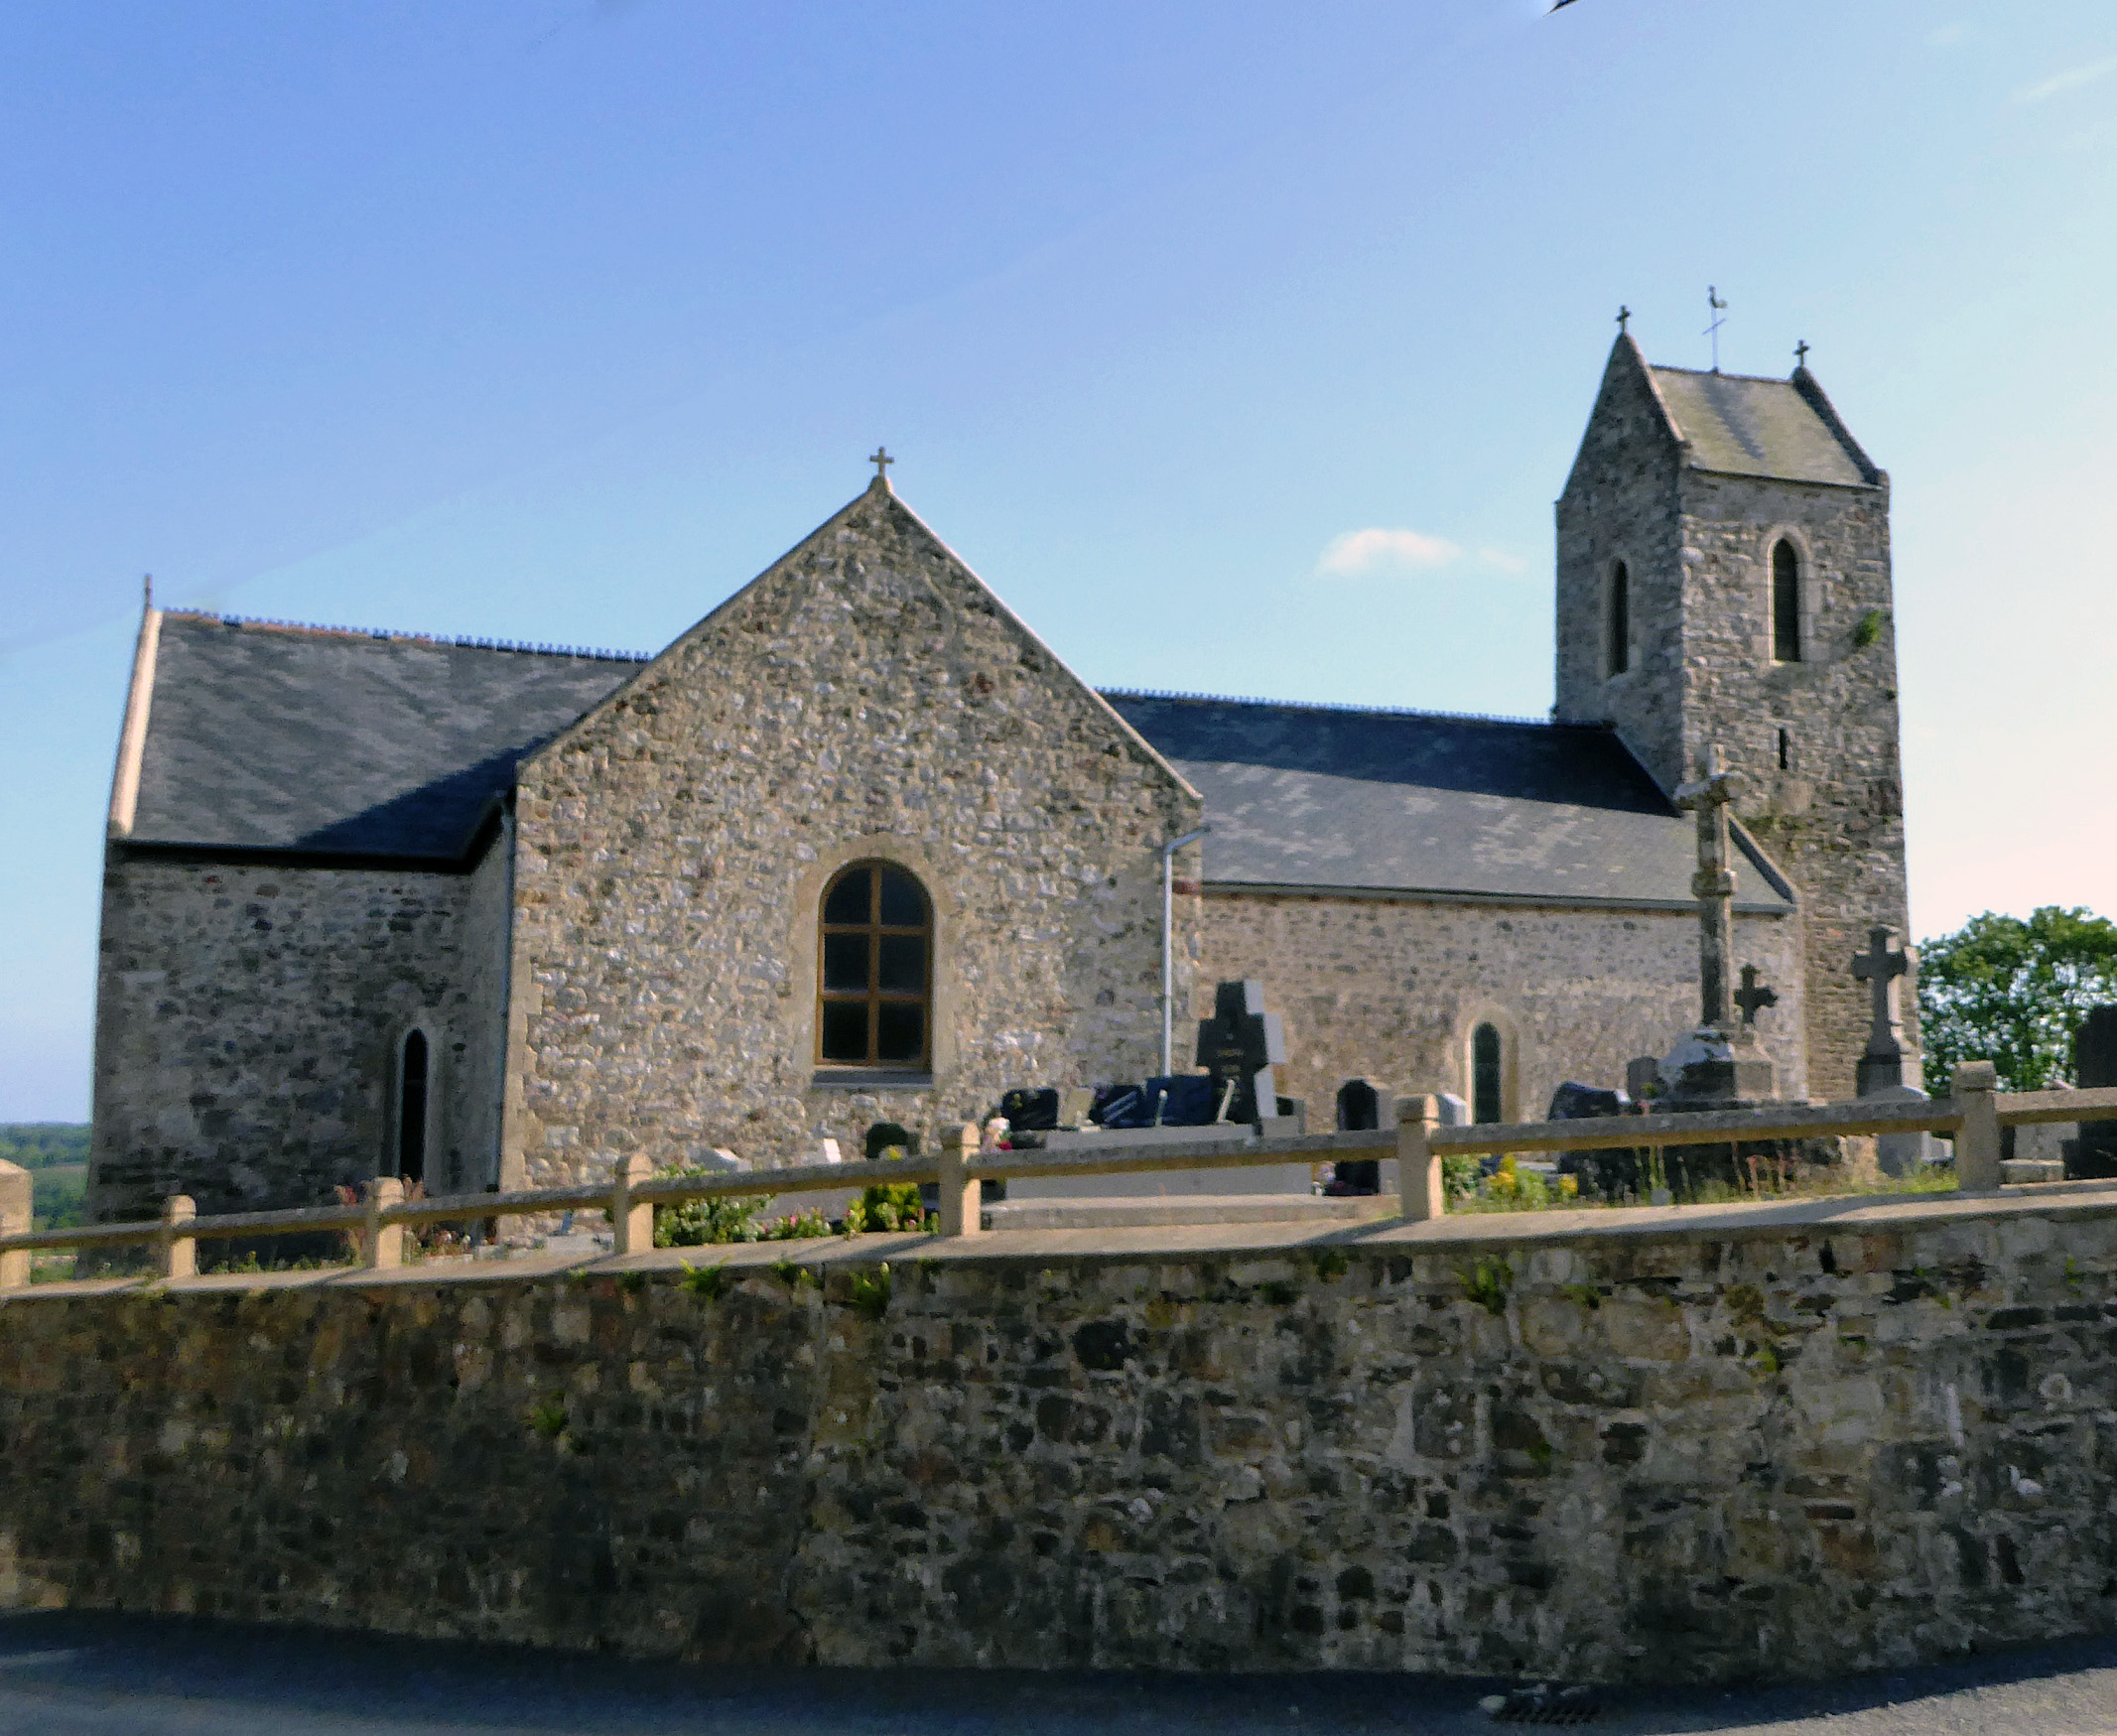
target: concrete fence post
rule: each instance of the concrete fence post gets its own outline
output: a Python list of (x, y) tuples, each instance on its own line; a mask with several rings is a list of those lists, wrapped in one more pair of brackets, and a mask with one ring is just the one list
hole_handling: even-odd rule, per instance
[(967, 1165), (981, 1150), (981, 1133), (975, 1124), (965, 1124), (952, 1143), (944, 1143), (937, 1158), (940, 1230), (943, 1237), (973, 1236), (982, 1232), (982, 1181), (966, 1173)]
[[(29, 1233), (34, 1227), (33, 1178), (28, 1170), (0, 1159), (0, 1236)], [(32, 1256), (29, 1250), (0, 1252), (0, 1289), (26, 1286), (30, 1283)]]
[(612, 1256), (622, 1256), (650, 1251), (654, 1245), (654, 1207), (651, 1200), (633, 1203), (632, 1189), (652, 1178), (652, 1165), (646, 1156), (635, 1152), (619, 1159), (614, 1170), (610, 1215), (613, 1233)]
[(1432, 1130), (1439, 1125), (1439, 1104), (1432, 1095), (1414, 1095), (1398, 1100), (1397, 1147), (1401, 1215), (1405, 1222), (1427, 1221), (1445, 1215), (1446, 1201), (1440, 1159), (1430, 1144)]
[(189, 1228), (198, 1215), (195, 1199), (184, 1194), (166, 1197), (163, 1205), (162, 1228), (158, 1246), (160, 1276), (167, 1280), (188, 1279), (197, 1275), (197, 1242)]
[(366, 1223), (362, 1265), (369, 1269), (397, 1269), (402, 1264), (404, 1225), (385, 1224), (381, 1215), (385, 1209), (402, 1203), (404, 1196), (403, 1182), (397, 1177), (377, 1177), (369, 1183), (366, 1202)]
[(1997, 1192), (2002, 1183), (2001, 1135), (1996, 1098), (1998, 1078), (1995, 1064), (1988, 1060), (1961, 1063), (1952, 1070), (1951, 1094), (1964, 1119), (1954, 1137), (1958, 1190), (1965, 1193)]

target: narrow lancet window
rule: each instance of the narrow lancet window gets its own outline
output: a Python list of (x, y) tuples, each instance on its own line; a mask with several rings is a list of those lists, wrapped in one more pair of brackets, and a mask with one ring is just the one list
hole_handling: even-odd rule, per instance
[(1775, 547), (1773, 555), (1773, 655), (1776, 662), (1801, 661), (1800, 629), (1799, 559), (1790, 542), (1782, 540)]
[(1472, 1108), (1474, 1121), (1479, 1124), (1497, 1124), (1503, 1120), (1503, 1092), (1502, 1039), (1498, 1028), (1489, 1022), (1476, 1026), (1472, 1040)]
[(1782, 728), (1777, 732), (1778, 767), (1781, 771), (1790, 770), (1790, 741), (1788, 730)]
[(1610, 578), (1608, 601), (1608, 674), (1613, 677), (1629, 670), (1630, 635), (1629, 610), (1629, 572), (1626, 564), (1621, 561), (1615, 565)]
[(397, 1173), (407, 1184), (423, 1180), (427, 1140), (429, 1082), (429, 1043), (423, 1031), (413, 1030), (404, 1039), (400, 1058), (397, 1129)]

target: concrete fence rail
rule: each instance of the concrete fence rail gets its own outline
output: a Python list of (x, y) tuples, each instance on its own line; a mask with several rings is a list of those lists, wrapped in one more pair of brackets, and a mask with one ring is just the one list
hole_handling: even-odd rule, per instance
[(939, 1188), (939, 1232), (944, 1238), (980, 1235), (984, 1181), (1276, 1165), (1291, 1160), (1398, 1160), (1401, 1217), (1410, 1223), (1439, 1218), (1447, 1209), (1440, 1162), (1444, 1155), (1606, 1150), (1928, 1131), (1955, 1135), (1958, 1182), (1965, 1193), (1992, 1192), (2001, 1186), (2001, 1127), (2086, 1120), (2105, 1110), (2117, 1120), (2117, 1088), (2003, 1095), (1991, 1062), (1959, 1065), (1947, 1100), (1776, 1107), (1721, 1113), (1649, 1115), (1568, 1122), (1442, 1127), (1438, 1100), (1428, 1095), (1401, 1099), (1396, 1130), (1282, 1136), (1217, 1136), (1204, 1129), (1199, 1139), (1048, 1153), (984, 1150), (976, 1128), (968, 1125), (936, 1157), (839, 1162), (656, 1178), (646, 1156), (628, 1155), (605, 1183), (407, 1200), (397, 1177), (376, 1178), (360, 1205), (198, 1216), (190, 1196), (169, 1197), (160, 1220), (32, 1231), (29, 1190), (0, 1175), (0, 1291), (29, 1283), (31, 1253), (152, 1246), (160, 1277), (195, 1276), (198, 1241), (337, 1232), (356, 1238), (359, 1265), (370, 1269), (399, 1267), (404, 1227), (587, 1209), (609, 1214), (615, 1258), (653, 1247), (653, 1208), (700, 1200), (833, 1191), (873, 1184), (929, 1184)]

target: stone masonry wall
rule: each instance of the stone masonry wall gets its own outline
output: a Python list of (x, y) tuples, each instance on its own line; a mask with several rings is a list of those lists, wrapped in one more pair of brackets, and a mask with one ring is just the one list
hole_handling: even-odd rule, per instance
[(1417, 1670), (1711, 1680), (1825, 1674), (2110, 1628), (2117, 1619), (2117, 1210), (2078, 1195), (2071, 1206), (1927, 1202), (1846, 1220), (1565, 1235), (1517, 1223), (1342, 1233), (1336, 1245), (1068, 1256), (1027, 1237), (1018, 1253), (901, 1259), (877, 1290), (873, 1245), (824, 1249), (821, 1284), (750, 1247), (714, 1289), (659, 1271), (521, 1280), (487, 1267), (466, 1277), (13, 1297), (0, 1306), (0, 1606), (137, 1609), (732, 1662), (859, 1666)]
[(452, 1040), (463, 1042), (451, 1081), (444, 1142), (437, 1145), (439, 1177), (430, 1191), (475, 1191), (500, 1181), (504, 1113), (503, 1065), (506, 1051), (507, 977), (512, 949), (513, 821), (507, 816), (494, 842), (470, 874), (464, 893), (461, 941), (462, 1028)]
[[(1312, 1132), (1331, 1127), (1336, 1090), (1353, 1076), (1407, 1092), (1446, 1091), (1470, 1099), (1469, 1044), (1475, 1025), (1490, 1019), (1502, 1032), (1507, 1063), (1504, 1119), (1541, 1120), (1554, 1088), (1566, 1079), (1619, 1088), (1631, 1057), (1665, 1053), (1697, 1019), (1698, 927), (1692, 912), (1603, 910), (1214, 892), (1204, 899), (1197, 1015), (1210, 1012), (1210, 984), (1222, 978), (1255, 977), (1263, 981), (1268, 1004), (1284, 1016), (1289, 1054), (1280, 1089), (1306, 1100)], [(1743, 916), (1736, 923), (1738, 955), (1775, 984), (1799, 983), (1799, 918)], [(1786, 1096), (1805, 1094), (1798, 990), (1789, 988), (1757, 1023)]]
[[(1555, 716), (1562, 721), (1609, 722), (1666, 790), (1682, 779), (1684, 734), (1682, 677), (1685, 643), (1677, 466), (1679, 458), (1638, 355), (1626, 341), (1613, 351), (1573, 467), (1556, 508)], [(1613, 567), (1622, 560), (1629, 573), (1630, 668), (1620, 675), (1609, 674), (1608, 588)]]
[[(1714, 739), (1747, 777), (1734, 809), (1799, 890), (1806, 918), (1808, 1044), (1817, 1094), (1834, 1100), (1850, 1098), (1870, 1023), (1870, 995), (1849, 968), (1876, 921), (1906, 929), (1908, 904), (1887, 489), (1827, 488), (1692, 473), (1683, 483), (1687, 602), (1686, 724), (1693, 759)], [(1803, 659), (1772, 662), (1769, 605), (1772, 545), (1786, 532), (1803, 549)], [(1879, 610), (1879, 635), (1865, 648), (1855, 643), (1860, 621)], [(1917, 1043), (1916, 995), (1903, 996), (1908, 1038)], [(1789, 767), (1779, 770), (1777, 735), (1787, 731)]]
[(168, 1193), (193, 1194), (201, 1213), (327, 1204), (334, 1184), (362, 1185), (391, 1161), (393, 1048), (417, 1021), (434, 1045), (430, 1176), (438, 1182), (452, 1164), (481, 1186), (492, 1157), (498, 1002), (480, 976), (497, 945), (493, 924), (466, 920), (503, 866), (491, 851), (476, 875), (175, 862), (114, 854), (106, 867), (98, 986), (90, 1212), (99, 1218), (152, 1215)]
[[(1578, 459), (1557, 507), (1557, 715), (1568, 720), (1610, 720), (1665, 790), (1693, 774), (1715, 742), (1744, 778), (1734, 811), (1797, 888), (1805, 915), (1803, 1000), (1810, 1093), (1819, 1099), (1849, 1099), (1868, 1028), (1868, 995), (1849, 972), (1871, 922), (1908, 923), (1887, 482), (1844, 488), (1692, 470), (1659, 415), (1638, 348), (1626, 338), (1614, 349)], [(1803, 658), (1793, 663), (1772, 660), (1771, 549), (1788, 535), (1801, 554)], [(1605, 612), (1609, 569), (1620, 558), (1630, 567), (1633, 668), (1609, 677)], [(1872, 610), (1879, 632), (1865, 648), (1855, 638)], [(1904, 995), (1908, 1036), (1917, 1042), (1915, 996)], [(1788, 733), (1788, 766), (1779, 766), (1780, 730)]]
[[(988, 1111), (1006, 1087), (1137, 1078), (1160, 1065), (1160, 844), (1198, 824), (1199, 802), (1099, 698), (1073, 678), (891, 494), (870, 490), (662, 655), (638, 679), (520, 770), (513, 1066), (522, 1082), (509, 1133), (510, 1170), (538, 1183), (606, 1169), (619, 1153), (640, 1148), (661, 1161), (724, 1145), (757, 1161), (788, 1162), (829, 1135), (855, 1150), (868, 1124), (886, 1117), (933, 1137)], [(834, 869), (866, 856), (894, 860), (920, 876), (935, 904), (933, 1074), (898, 1087), (833, 1077), (816, 1060), (817, 925), (821, 896)]]

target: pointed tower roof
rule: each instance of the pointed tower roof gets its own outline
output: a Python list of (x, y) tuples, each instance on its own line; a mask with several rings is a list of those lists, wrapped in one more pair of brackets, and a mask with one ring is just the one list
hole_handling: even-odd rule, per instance
[(1812, 375), (1803, 365), (1787, 380), (1647, 364), (1656, 392), (1678, 440), (1686, 444), (1690, 467), (1701, 470), (1842, 486), (1877, 486), (1883, 478), (1843, 425)]

